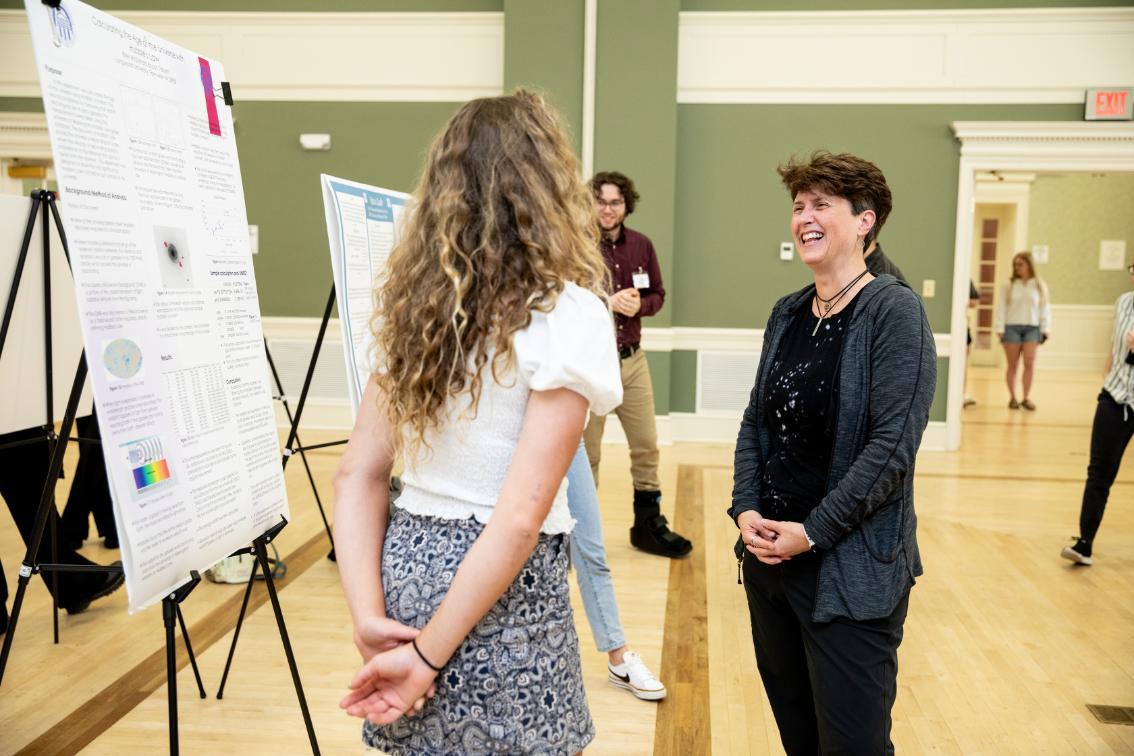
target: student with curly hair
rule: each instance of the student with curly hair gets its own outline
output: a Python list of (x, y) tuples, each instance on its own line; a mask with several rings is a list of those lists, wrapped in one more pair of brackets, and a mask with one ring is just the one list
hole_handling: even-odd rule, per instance
[[(342, 704), (349, 714), (365, 718), (364, 743), (390, 753), (575, 753), (594, 739), (594, 727), (586, 703), (567, 581), (569, 533), (573, 523), (567, 504), (564, 475), (577, 450), (588, 411), (606, 412), (621, 401), (618, 361), (605, 295), (606, 273), (598, 250), (593, 207), (557, 115), (539, 96), (520, 90), (510, 96), (473, 100), (460, 108), (431, 146), (409, 220), (390, 258), (373, 321), (377, 367), (368, 383), (358, 418), (336, 477), (335, 543), (342, 580), (363, 665)], [(403, 492), (391, 511), (386, 486), (397, 454), (404, 458)]]

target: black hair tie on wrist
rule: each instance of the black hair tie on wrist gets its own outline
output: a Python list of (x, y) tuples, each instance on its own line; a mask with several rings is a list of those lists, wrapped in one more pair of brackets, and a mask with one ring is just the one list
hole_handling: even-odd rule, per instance
[(411, 640), (411, 644), (422, 662), (426, 664), (431, 669), (436, 672), (442, 671), (442, 668), (435, 665), (427, 659), (416, 643), (416, 638)]

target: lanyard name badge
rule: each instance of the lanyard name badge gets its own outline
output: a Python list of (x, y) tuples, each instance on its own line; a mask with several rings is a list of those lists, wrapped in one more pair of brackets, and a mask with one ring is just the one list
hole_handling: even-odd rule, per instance
[(632, 281), (634, 289), (647, 289), (650, 287), (649, 274), (640, 267), (637, 271), (632, 274)]

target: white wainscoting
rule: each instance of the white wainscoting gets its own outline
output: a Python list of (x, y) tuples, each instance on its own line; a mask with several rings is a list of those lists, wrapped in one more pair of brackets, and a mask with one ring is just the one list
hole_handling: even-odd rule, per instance
[(1039, 351), (1038, 363), (1039, 369), (1101, 370), (1110, 351), (1114, 325), (1114, 305), (1060, 305), (1052, 304), (1052, 337)]
[(684, 12), (679, 15), (678, 102), (685, 103), (1083, 103), (1087, 87), (1134, 82), (1134, 8), (1071, 8), (974, 9), (970, 10), (765, 12)]
[[(675, 442), (734, 443), (763, 340), (763, 330), (747, 329), (645, 328), (642, 342), (698, 352), (697, 413), (675, 412), (657, 417), (659, 445), (670, 445)], [(300, 431), (305, 428), (349, 430), (353, 423), (348, 400), (341, 336), (337, 319), (332, 319), (328, 327), (303, 413)], [(261, 323), (291, 408), (295, 410), (318, 332), (319, 318), (265, 317)], [(722, 404), (723, 393), (703, 403), (702, 394), (718, 385), (702, 372), (701, 361), (714, 362), (722, 357), (744, 364), (741, 374), (725, 376), (734, 384), (730, 401)], [(944, 423), (929, 423), (922, 449), (944, 450)], [(625, 435), (616, 416), (610, 415), (605, 427), (604, 443), (625, 443)], [(948, 354), (949, 334), (935, 335), (939, 354)], [(277, 402), (277, 421), (282, 428), (289, 425), (283, 406)], [(672, 351), (654, 346), (655, 351)]]
[[(236, 99), (294, 101), (462, 101), (476, 97), (497, 95), (503, 91), (504, 15), (497, 12), (338, 13), (115, 11), (114, 16), (191, 50), (222, 62)], [(26, 13), (20, 10), (0, 10), (0, 97), (40, 97)]]
[[(735, 445), (741, 417), (739, 413), (734, 416), (673, 412), (656, 418), (659, 446), (668, 446), (675, 442), (707, 443)], [(945, 421), (929, 421), (919, 451), (946, 451), (947, 434)], [(616, 416), (610, 415), (604, 428), (603, 443), (626, 444), (626, 438)]]

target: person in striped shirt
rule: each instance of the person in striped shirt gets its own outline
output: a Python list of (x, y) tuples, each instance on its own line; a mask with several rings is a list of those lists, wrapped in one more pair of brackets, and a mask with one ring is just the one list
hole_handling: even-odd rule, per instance
[[(1134, 290), (1120, 295), (1115, 304), (1115, 324), (1104, 384), (1099, 395), (1092, 428), (1089, 463), (1080, 514), (1080, 534), (1075, 543), (1062, 549), (1061, 556), (1078, 565), (1091, 565), (1093, 544), (1102, 519), (1111, 487), (1117, 475), (1125, 449), (1134, 435)], [(1134, 285), (1134, 264), (1126, 268)]]

